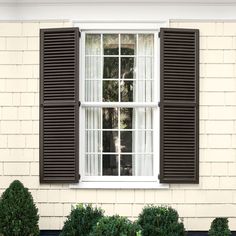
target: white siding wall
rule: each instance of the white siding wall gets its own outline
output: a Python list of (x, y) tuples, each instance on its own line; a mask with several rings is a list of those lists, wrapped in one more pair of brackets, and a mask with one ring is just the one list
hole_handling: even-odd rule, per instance
[(39, 209), (41, 229), (58, 229), (62, 228), (65, 216), (69, 214), (72, 205), (79, 203), (92, 203), (102, 207), (108, 215), (119, 214), (135, 219), (145, 204), (169, 204), (178, 210), (180, 216), (184, 218), (185, 227), (189, 230), (208, 230), (212, 218), (219, 216), (229, 217), (231, 229), (236, 231), (236, 63), (236, 23), (219, 21), (171, 21), (171, 27), (182, 27), (199, 28), (201, 37), (200, 47), (201, 75), (200, 114), (201, 118), (200, 129), (200, 185), (171, 185), (170, 189), (148, 190), (87, 190), (69, 189), (68, 185), (54, 184), (39, 185), (39, 135), (39, 28), (54, 27), (65, 27), (73, 25), (66, 21), (40, 22), (0, 22), (0, 169), (0, 193), (2, 193), (14, 179), (19, 179), (30, 189)]

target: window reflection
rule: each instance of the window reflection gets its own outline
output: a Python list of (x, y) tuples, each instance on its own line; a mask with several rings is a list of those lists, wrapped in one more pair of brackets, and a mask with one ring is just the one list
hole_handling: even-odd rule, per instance
[(132, 131), (121, 131), (120, 134), (120, 138), (121, 152), (132, 152)]
[(119, 53), (119, 38), (118, 34), (104, 34), (103, 37), (103, 41), (104, 55), (118, 55)]
[(103, 110), (103, 129), (118, 129), (118, 109), (116, 108), (105, 108), (101, 109)]
[(132, 34), (121, 34), (121, 54), (124, 55), (135, 55), (136, 53), (136, 35)]
[(123, 129), (132, 129), (133, 117), (133, 108), (121, 108), (120, 111), (120, 128)]
[(107, 175), (114, 176), (118, 175), (118, 156), (116, 155), (103, 155), (103, 175)]
[(103, 74), (103, 78), (118, 78), (119, 67), (118, 63), (119, 65), (119, 59), (116, 57), (104, 57)]
[(118, 94), (118, 85), (119, 87), (118, 81), (109, 81), (105, 80), (107, 81), (103, 81), (103, 101), (106, 102), (118, 102), (119, 97)]
[(133, 102), (134, 98), (133, 100), (133, 86), (134, 82), (132, 81), (121, 81), (121, 89), (120, 87), (121, 95), (121, 102)]
[(120, 171), (122, 176), (131, 176), (132, 174), (132, 155), (121, 155), (120, 160)]
[(122, 57), (121, 60), (121, 78), (124, 79), (132, 79), (134, 78), (135, 68), (135, 59), (132, 57)]
[(103, 136), (103, 152), (118, 152), (119, 145), (118, 141), (119, 143), (118, 136), (118, 132), (116, 131), (104, 131), (102, 132)]

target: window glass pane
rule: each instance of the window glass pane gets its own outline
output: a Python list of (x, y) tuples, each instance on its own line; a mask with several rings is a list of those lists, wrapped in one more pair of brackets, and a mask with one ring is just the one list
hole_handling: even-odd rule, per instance
[(103, 155), (103, 175), (109, 175), (114, 176), (118, 175), (118, 156), (116, 155)]
[(137, 154), (135, 155), (134, 156), (134, 167), (135, 165), (134, 171), (134, 175), (137, 176), (152, 176), (153, 174), (153, 155), (149, 155)]
[(116, 108), (104, 108), (102, 109), (103, 111), (103, 129), (117, 129), (118, 127), (118, 109)]
[(138, 55), (146, 55), (153, 56), (154, 44), (154, 35), (152, 34), (139, 34), (138, 37)]
[(85, 48), (86, 46), (86, 51), (85, 49), (86, 55), (100, 55), (101, 53), (101, 35), (99, 34), (86, 34), (86, 40), (85, 38), (86, 43)]
[(85, 113), (85, 119), (86, 125), (86, 129), (100, 129), (101, 127), (101, 109), (99, 108), (86, 108)]
[(97, 153), (101, 151), (101, 131), (89, 130), (90, 131), (86, 131), (86, 143), (85, 141), (86, 148), (86, 152), (89, 153)]
[(121, 155), (120, 158), (120, 175), (123, 176), (132, 176), (132, 156), (134, 155)]
[(120, 111), (120, 128), (123, 129), (132, 129), (133, 125), (133, 108), (121, 108)]
[(150, 81), (146, 80), (141, 81), (134, 81), (134, 85), (133, 90), (134, 91), (133, 100), (136, 102), (153, 102), (153, 92), (154, 86), (153, 81), (149, 80)]
[(112, 78), (118, 78), (119, 66), (119, 58), (117, 57), (104, 57), (103, 72), (103, 78), (107, 79)]
[(148, 80), (153, 79), (153, 58), (149, 56), (145, 57), (142, 56), (141, 58), (141, 56), (139, 57), (138, 58), (137, 68), (138, 72), (138, 79), (141, 80)]
[(99, 154), (88, 154), (87, 156), (86, 154), (85, 161), (85, 175), (88, 176), (100, 176), (101, 174), (101, 155)]
[(131, 81), (121, 81), (120, 87), (121, 97), (121, 102), (133, 102), (133, 83), (135, 82)]
[(143, 153), (147, 153), (145, 152), (151, 153), (153, 149), (153, 145), (152, 136), (153, 132), (152, 131), (138, 130), (140, 131), (134, 130), (136, 131), (120, 131), (120, 138), (121, 152), (130, 152)]
[(101, 80), (89, 80), (85, 81), (85, 101), (90, 102), (100, 102), (102, 101), (101, 90)]
[(133, 136), (132, 131), (121, 131), (120, 134), (120, 138), (121, 152), (131, 152), (133, 151), (133, 147), (132, 149), (133, 145), (132, 142)]
[(121, 108), (120, 111), (120, 129), (138, 129), (140, 130), (151, 129), (153, 128), (153, 124), (152, 115), (153, 117), (152, 111), (153, 113), (152, 108)]
[(124, 55), (135, 55), (136, 53), (136, 35), (132, 34), (121, 34), (121, 54)]
[(150, 81), (134, 81), (122, 80), (120, 83), (120, 89), (121, 97), (120, 95), (121, 101), (122, 102), (152, 102), (153, 100), (153, 81), (149, 80)]
[(135, 153), (152, 153), (153, 151), (153, 131), (150, 131), (141, 130), (137, 131), (132, 131), (132, 139), (133, 137), (132, 147)]
[(133, 57), (122, 57), (121, 60), (121, 78), (126, 79), (134, 79), (135, 77), (135, 58)]
[(119, 39), (118, 34), (104, 34), (103, 37), (103, 43), (104, 51), (104, 55), (118, 55), (119, 53)]
[(119, 97), (118, 94), (118, 81), (112, 81), (107, 80), (103, 81), (103, 102), (118, 102)]
[(103, 152), (118, 152), (119, 150), (119, 146), (118, 131), (104, 131), (102, 132), (103, 136)]
[(148, 129), (153, 129), (153, 118), (152, 120), (153, 114), (153, 109), (151, 108), (135, 108), (132, 113), (133, 117), (133, 123), (132, 125), (133, 129), (143, 129), (141, 130)]
[(85, 79), (101, 79), (101, 57), (95, 56), (86, 56), (85, 61)]

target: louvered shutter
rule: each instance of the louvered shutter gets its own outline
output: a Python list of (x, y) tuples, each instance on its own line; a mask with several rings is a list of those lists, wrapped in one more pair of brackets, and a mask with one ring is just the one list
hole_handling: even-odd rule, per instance
[(191, 29), (181, 29), (163, 28), (160, 32), (160, 51), (161, 60), (160, 71), (160, 78), (161, 82), (160, 89), (160, 147), (160, 182), (165, 183), (199, 183), (199, 93), (199, 31)]
[(79, 58), (79, 32), (78, 28), (64, 28), (60, 29), (42, 29), (40, 32), (40, 182), (45, 183), (67, 183), (78, 182), (79, 175), (78, 170), (78, 152), (79, 144), (78, 135), (79, 129), (78, 125), (79, 109), (79, 80), (78, 76)]

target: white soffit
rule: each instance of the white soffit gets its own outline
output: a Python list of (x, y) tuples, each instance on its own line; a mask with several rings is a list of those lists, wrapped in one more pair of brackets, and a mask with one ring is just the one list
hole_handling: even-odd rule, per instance
[(236, 4), (236, 0), (0, 0), (0, 20), (53, 20), (66, 19), (71, 21), (88, 22), (152, 22), (168, 21), (171, 19), (180, 19), (184, 20), (188, 19), (215, 20), (235, 20)]
[(0, 0), (0, 4), (3, 5), (19, 5), (17, 6), (26, 5), (66, 5), (85, 4), (145, 4), (166, 5), (236, 5), (236, 0)]

